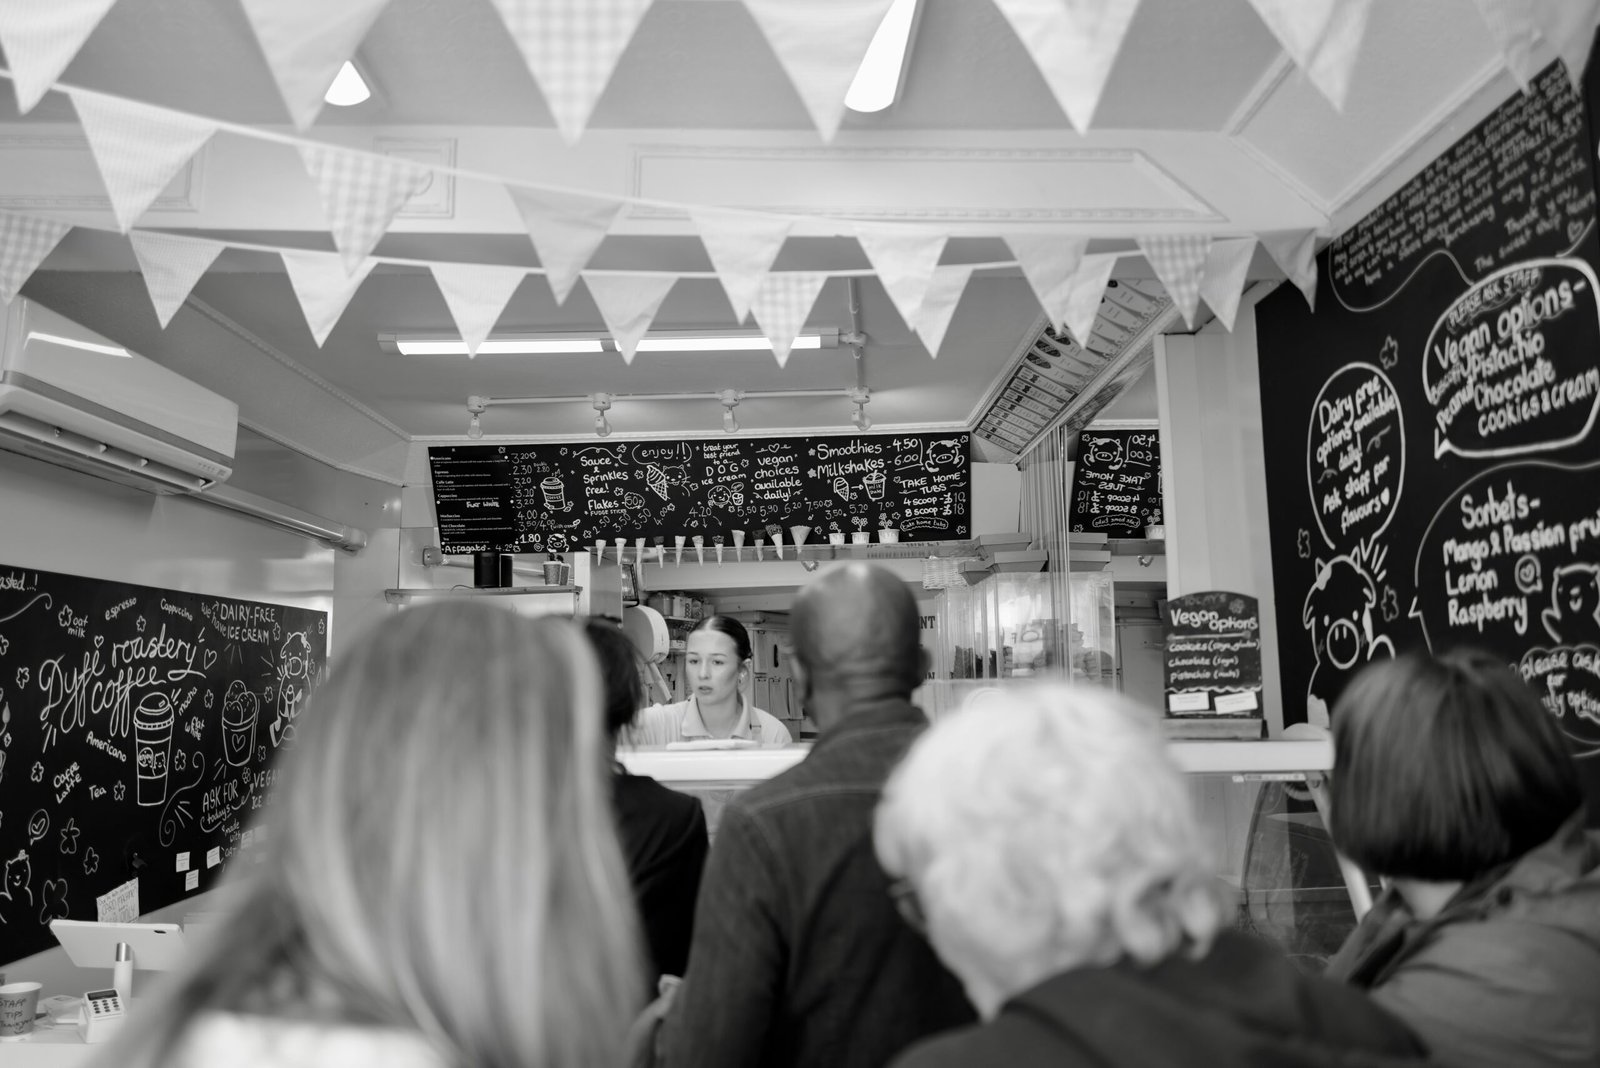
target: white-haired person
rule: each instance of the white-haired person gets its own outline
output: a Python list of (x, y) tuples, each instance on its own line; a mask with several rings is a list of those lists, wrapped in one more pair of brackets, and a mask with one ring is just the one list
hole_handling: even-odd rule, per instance
[(1168, 757), (1154, 715), (1112, 693), (1093, 687), (1043, 686), (1005, 691), (937, 723), (914, 744), (887, 784), (875, 823), (876, 849), (907, 920), (923, 927), (934, 950), (965, 986), (982, 1022), (924, 1040), (892, 1062), (897, 1068), (1130, 1066), (1269, 1065), (1280, 1067), (1423, 1064), (1424, 1048), (1403, 1025), (1349, 988), (1301, 973), (1272, 947), (1231, 929), (1181, 774)]
[(623, 1058), (625, 1032), (647, 992), (629, 888), (609, 809), (611, 747), (601, 717), (602, 688), (594, 656), (577, 625), (553, 619), (528, 620), (484, 603), (460, 602), (408, 609), (383, 621), (346, 650), (299, 715), (297, 742), (284, 753), (276, 798), (263, 817), (267, 835), (259, 862), (243, 861), (227, 895), (228, 911), (191, 964), (107, 1048), (100, 1063), (125, 1068), (379, 1068), (609, 1068)]

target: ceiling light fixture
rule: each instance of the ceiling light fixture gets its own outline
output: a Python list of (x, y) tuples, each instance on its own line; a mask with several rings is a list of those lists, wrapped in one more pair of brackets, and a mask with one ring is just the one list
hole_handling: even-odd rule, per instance
[(733, 389), (724, 389), (718, 395), (719, 402), (724, 406), (723, 423), (724, 432), (731, 433), (737, 432), (740, 428), (734, 410), (743, 398), (743, 393)]
[(845, 98), (846, 107), (857, 112), (870, 113), (884, 110), (894, 102), (903, 81), (905, 62), (918, 8), (917, 0), (894, 0), (877, 29)]
[[(483, 341), (477, 349), (477, 355), (532, 355), (593, 354), (618, 351), (612, 338), (593, 335), (528, 334), (496, 334)], [(708, 331), (701, 333), (659, 332), (640, 339), (637, 352), (672, 352), (771, 351), (771, 342), (765, 336), (753, 333)], [(470, 356), (466, 342), (453, 335), (433, 333), (408, 335), (380, 334), (378, 340), (380, 350), (409, 356)], [(791, 350), (837, 348), (841, 338), (836, 328), (825, 328), (804, 333), (796, 337)]]
[(364, 102), (372, 96), (370, 88), (352, 60), (346, 60), (341, 67), (325, 94), (324, 99), (327, 104), (343, 107), (353, 106)]
[(865, 387), (851, 387), (845, 391), (846, 399), (855, 406), (852, 416), (852, 421), (859, 431), (865, 432), (871, 428), (872, 423), (866, 412), (865, 406), (870, 400), (870, 390)]
[(483, 434), (480, 416), (487, 410), (489, 398), (478, 395), (472, 395), (467, 398), (467, 409), (470, 415), (467, 434), (469, 438), (476, 440), (482, 438)]
[(609, 436), (612, 430), (605, 413), (611, 406), (611, 397), (609, 393), (600, 392), (591, 395), (591, 402), (597, 413), (594, 425), (596, 435), (603, 438)]

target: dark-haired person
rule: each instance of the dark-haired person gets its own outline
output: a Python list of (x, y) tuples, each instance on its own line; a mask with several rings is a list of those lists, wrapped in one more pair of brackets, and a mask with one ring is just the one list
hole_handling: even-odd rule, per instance
[(1375, 1000), (1411, 1025), (1430, 1047), (1437, 1063), (1450, 1066), (1551, 1066), (1600, 1064), (1600, 835), (1587, 831), (1577, 770), (1555, 721), (1536, 695), (1503, 661), (1481, 651), (1459, 650), (1435, 657), (1414, 654), (1370, 667), (1349, 684), (1334, 710), (1335, 769), (1330, 784), (1330, 828), (1337, 846), (1356, 863), (1384, 877), (1388, 888), (1329, 965), (1328, 974), (1368, 989)]
[[(693, 928), (693, 914), (709, 843), (705, 816), (699, 799), (666, 788), (648, 776), (633, 775), (613, 761), (612, 797), (623, 855), (630, 877), (655, 975), (683, 975)], [(638, 650), (616, 623), (601, 619), (587, 620), (584, 630), (599, 660), (605, 691), (605, 726), (614, 750), (619, 733), (632, 723), (643, 700)]]
[(763, 747), (782, 747), (793, 741), (786, 726), (770, 713), (752, 706), (748, 685), (753, 673), (751, 640), (743, 624), (729, 617), (715, 614), (702, 619), (686, 638), (685, 671), (692, 695), (684, 701), (645, 708), (626, 738), (632, 746), (654, 746), (708, 739), (732, 739), (758, 742)]

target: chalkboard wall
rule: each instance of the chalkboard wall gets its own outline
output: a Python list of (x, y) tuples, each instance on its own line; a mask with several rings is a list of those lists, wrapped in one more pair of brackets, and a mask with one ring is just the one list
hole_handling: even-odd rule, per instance
[(1102, 533), (1112, 537), (1144, 538), (1146, 525), (1162, 524), (1162, 483), (1159, 456), (1159, 439), (1157, 430), (1098, 430), (1091, 428), (1081, 432), (1073, 480), (1069, 525), (1073, 532)]
[[(1321, 718), (1351, 676), (1368, 662), (1423, 643), (1434, 649), (1470, 642), (1499, 652), (1538, 690), (1581, 757), (1600, 757), (1600, 439), (1600, 311), (1597, 300), (1593, 143), (1583, 102), (1560, 67), (1551, 67), (1526, 95), (1516, 94), (1398, 193), (1324, 251), (1315, 315), (1289, 286), (1258, 306), (1261, 394), (1286, 723)], [(1589, 759), (1585, 770), (1600, 784), (1600, 759)]]
[(327, 614), (298, 608), (189, 594), (0, 565), (0, 960), (20, 958), (56, 944), (46, 924), (53, 918), (97, 919), (96, 898), (137, 875), (141, 910), (150, 911), (212, 886), (228, 860), (246, 841), (246, 825), (272, 791), (274, 753), (292, 743), (301, 703), (325, 666)]
[(811, 542), (824, 542), (828, 533), (894, 527), (905, 541), (951, 540), (970, 536), (969, 435), (959, 433), (578, 444), (430, 447), (429, 458), (443, 551), (562, 552), (584, 548), (599, 540), (704, 536), (708, 547), (735, 529), (746, 530), (749, 545), (767, 525), (812, 527)]

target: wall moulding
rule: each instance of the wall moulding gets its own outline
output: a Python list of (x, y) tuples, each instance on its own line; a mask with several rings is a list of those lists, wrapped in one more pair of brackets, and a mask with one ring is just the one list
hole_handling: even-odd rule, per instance
[[(86, 138), (77, 134), (0, 134), (0, 209), (105, 212), (109, 218), (112, 207)], [(197, 213), (202, 209), (204, 164), (209, 149), (204, 148), (185, 164), (153, 202), (148, 212)]]

